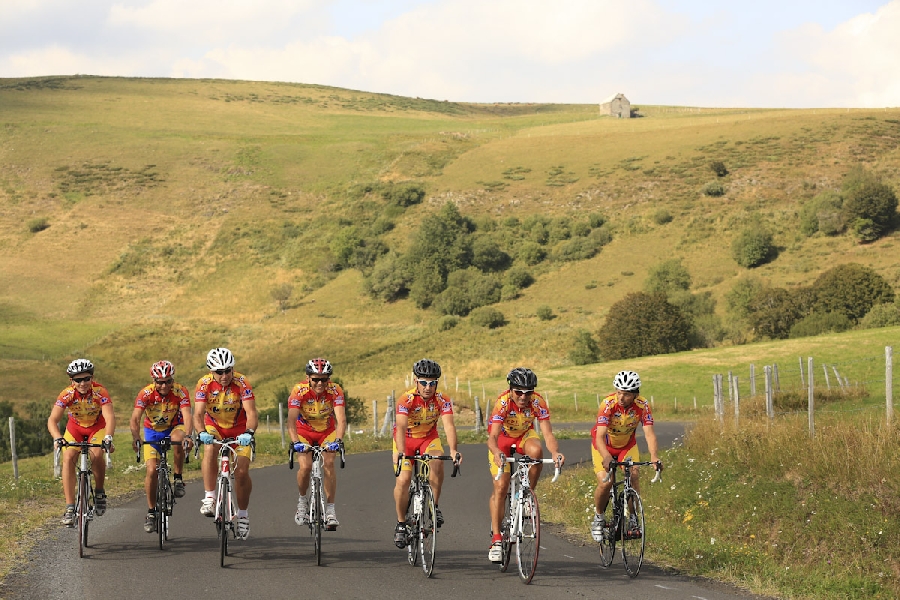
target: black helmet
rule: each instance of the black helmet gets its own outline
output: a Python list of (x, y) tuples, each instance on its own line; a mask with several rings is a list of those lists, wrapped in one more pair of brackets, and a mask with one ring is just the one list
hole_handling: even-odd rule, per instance
[(537, 385), (537, 377), (532, 370), (526, 368), (518, 367), (508, 373), (507, 380), (511, 388), (526, 389), (533, 390)]
[(417, 377), (440, 378), (442, 373), (441, 368), (436, 362), (428, 359), (421, 359), (413, 365), (413, 372)]

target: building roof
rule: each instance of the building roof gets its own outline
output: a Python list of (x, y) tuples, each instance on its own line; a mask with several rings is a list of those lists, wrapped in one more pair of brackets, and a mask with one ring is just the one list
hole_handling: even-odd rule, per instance
[(627, 100), (627, 98), (622, 93), (618, 93), (612, 95), (605, 99), (601, 101), (601, 104), (609, 103), (616, 99), (620, 97), (625, 100)]

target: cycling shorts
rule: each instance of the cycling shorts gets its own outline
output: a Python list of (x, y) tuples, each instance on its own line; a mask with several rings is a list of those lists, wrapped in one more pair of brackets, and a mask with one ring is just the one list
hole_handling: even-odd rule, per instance
[(86, 435), (89, 442), (93, 444), (100, 444), (105, 436), (105, 422), (102, 418), (89, 427), (83, 427), (75, 423), (73, 419), (69, 419), (64, 435), (64, 439), (69, 442), (82, 442)]
[[(179, 431), (183, 434), (185, 431), (185, 426), (183, 424), (174, 426), (171, 430), (162, 431), (157, 431), (153, 429), (144, 427), (144, 440), (148, 442), (154, 442), (171, 437), (172, 432)], [(143, 457), (145, 462), (152, 460), (158, 460), (161, 453), (156, 445), (143, 445)], [(185, 436), (181, 435), (179, 439), (183, 440)]]
[[(634, 438), (633, 438), (624, 448), (614, 448), (607, 445), (607, 450), (616, 461), (623, 461), (629, 457), (634, 461), (640, 461), (639, 449)], [(602, 456), (596, 448), (592, 445), (591, 449), (592, 455), (592, 460), (595, 474), (605, 473), (603, 466), (603, 460)]]
[(308, 428), (302, 428), (298, 427), (297, 430), (299, 441), (305, 444), (310, 445), (324, 446), (326, 443), (334, 441), (337, 439), (336, 431), (333, 427), (328, 430), (319, 432)]
[[(205, 425), (205, 431), (213, 435), (218, 441), (227, 438), (235, 438), (240, 435), (246, 432), (246, 426), (241, 426), (234, 428), (226, 429), (224, 428), (220, 429), (213, 423), (207, 422)], [(251, 446), (234, 446), (235, 455), (249, 459), (251, 458)], [(212, 450), (214, 453), (218, 450)], [(204, 452), (211, 450), (208, 449)]]
[[(414, 455), (418, 449), (420, 455), (429, 454), (427, 455), (438, 456), (444, 454), (444, 450), (438, 434), (436, 430), (433, 434), (424, 438), (405, 438), (406, 444), (405, 455)], [(404, 459), (401, 465), (401, 471), (412, 471), (412, 464), (410, 460)], [(393, 441), (392, 448), (394, 453), (398, 452), (396, 444), (396, 440)], [(396, 464), (392, 466), (395, 468)]]
[[(515, 438), (507, 436), (501, 433), (498, 439), (498, 445), (501, 452), (508, 458), (512, 457), (511, 447), (514, 443), (516, 446), (516, 452), (520, 454), (524, 454), (523, 447), (526, 441), (534, 439), (540, 443), (540, 437), (534, 429), (528, 429), (521, 437)], [(488, 449), (488, 458), (491, 475), (495, 477), (499, 473), (499, 468), (494, 461), (494, 454)], [(510, 472), (511, 465), (507, 462), (503, 467), (504, 472)]]

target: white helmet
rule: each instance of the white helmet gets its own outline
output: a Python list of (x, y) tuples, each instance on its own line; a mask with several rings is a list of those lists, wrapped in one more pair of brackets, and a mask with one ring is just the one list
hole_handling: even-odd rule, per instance
[(93, 375), (94, 371), (94, 366), (90, 360), (81, 358), (83, 359), (74, 359), (68, 366), (66, 371), (70, 377), (86, 372)]
[(641, 381), (638, 374), (633, 371), (628, 371), (627, 370), (618, 372), (614, 379), (614, 386), (617, 390), (629, 392), (635, 392), (639, 391), (641, 385)]
[(211, 371), (227, 369), (234, 367), (235, 361), (233, 354), (226, 348), (215, 348), (210, 350), (207, 356), (206, 366)]

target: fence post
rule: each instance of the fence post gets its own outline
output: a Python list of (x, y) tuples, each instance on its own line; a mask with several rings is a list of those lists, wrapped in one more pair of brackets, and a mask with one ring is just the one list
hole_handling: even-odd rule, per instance
[(279, 401), (278, 406), (278, 411), (279, 425), (281, 444), (281, 448), (284, 449), (285, 447), (285, 433), (283, 411), (283, 406)]
[(734, 389), (734, 421), (735, 427), (737, 430), (739, 423), (739, 404), (740, 400), (739, 391), (739, 382), (738, 377), (734, 377), (733, 383)]
[(809, 430), (810, 439), (814, 437), (814, 382), (813, 357), (808, 357), (808, 366), (807, 370), (808, 378), (808, 408)]
[(694, 411), (698, 410), (697, 409), (697, 400), (696, 396), (693, 397), (693, 401)]
[(373, 425), (373, 436), (378, 436), (377, 421), (377, 400), (373, 400), (372, 403)]
[(11, 456), (14, 478), (18, 480), (18, 473), (17, 456), (15, 438), (15, 421), (14, 417), (9, 417), (10, 444)]
[(766, 409), (767, 415), (770, 419), (774, 418), (774, 414), (772, 380), (772, 370), (771, 366), (767, 365), (765, 367), (765, 383)]
[(574, 399), (575, 411), (578, 412), (578, 406), (577, 397), (577, 393), (574, 393)]
[(477, 394), (473, 399), (474, 403), (474, 409), (475, 419), (474, 430), (475, 434), (480, 433), (481, 427), (481, 410)]
[(471, 380), (468, 380), (468, 395), (470, 399), (471, 400), (473, 396), (472, 391)]
[(395, 390), (392, 390), (388, 404), (388, 408), (390, 416), (390, 423), (392, 427), (396, 425), (396, 415), (395, 394)]
[(835, 365), (832, 365), (832, 368), (839, 385), (842, 391), (844, 390), (844, 382), (843, 382), (839, 373)]
[(598, 411), (600, 409), (601, 405), (600, 401), (600, 397), (599, 392), (596, 396), (597, 400)]
[(892, 346), (885, 346), (886, 370), (886, 390), (886, 405), (887, 421), (889, 425), (892, 421), (893, 414), (892, 395)]
[(825, 377), (826, 384), (827, 390), (831, 391), (830, 390), (830, 381), (827, 368), (827, 365), (823, 364), (823, 369)]
[(802, 357), (798, 357), (799, 365), (801, 388), (805, 387), (804, 378), (803, 364)]
[(732, 371), (728, 371), (728, 399), (729, 403), (733, 401), (733, 376)]
[(756, 381), (755, 368), (755, 364), (750, 364), (750, 396), (755, 398), (756, 394)]
[(780, 384), (778, 368), (777, 363), (773, 363), (774, 391), (780, 392)]

